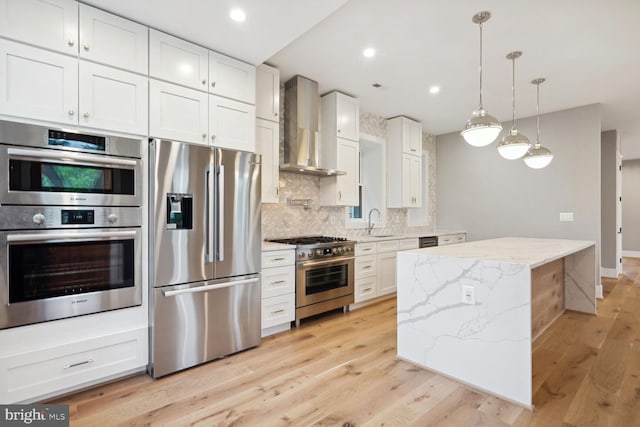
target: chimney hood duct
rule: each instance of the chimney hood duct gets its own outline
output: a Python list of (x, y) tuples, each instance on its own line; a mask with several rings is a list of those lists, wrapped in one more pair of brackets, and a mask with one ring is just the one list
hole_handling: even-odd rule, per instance
[(319, 176), (328, 176), (345, 175), (347, 172), (330, 169), (323, 169), (318, 166), (320, 135), (318, 131), (318, 118), (320, 99), (318, 91), (318, 83), (305, 77), (297, 75), (285, 83), (284, 163), (280, 167), (280, 171)]

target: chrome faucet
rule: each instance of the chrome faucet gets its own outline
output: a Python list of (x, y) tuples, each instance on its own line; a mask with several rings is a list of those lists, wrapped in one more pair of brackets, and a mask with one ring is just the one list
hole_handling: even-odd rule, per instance
[(381, 215), (380, 211), (376, 208), (372, 208), (369, 212), (368, 217), (368, 223), (367, 230), (368, 234), (370, 234), (374, 227), (374, 224), (371, 223), (371, 216), (374, 211), (376, 211), (378, 214), (378, 218), (379, 222), (381, 219)]

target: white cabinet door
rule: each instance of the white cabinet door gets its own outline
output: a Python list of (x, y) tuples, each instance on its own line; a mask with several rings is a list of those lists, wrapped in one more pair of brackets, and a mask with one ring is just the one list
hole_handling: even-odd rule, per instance
[(421, 157), (417, 156), (410, 156), (410, 163), (409, 180), (408, 184), (411, 197), (410, 202), (407, 206), (414, 207), (422, 207), (422, 161)]
[(338, 92), (336, 98), (336, 106), (337, 136), (355, 141), (359, 141), (359, 100)]
[(280, 93), (279, 70), (266, 64), (262, 64), (256, 67), (256, 117), (274, 121), (279, 121)]
[(359, 175), (359, 143), (347, 140), (343, 140), (338, 138), (338, 170), (346, 171), (346, 175), (337, 176), (337, 188), (338, 194), (337, 201), (337, 205), (348, 206), (354, 206), (359, 204), (359, 193), (358, 189)]
[(209, 132), (212, 145), (223, 148), (246, 151), (255, 152), (255, 106), (213, 95), (209, 95)]
[(73, 0), (0, 0), (0, 36), (9, 38), (71, 55), (78, 55), (78, 3)]
[(78, 93), (78, 62), (75, 58), (4, 40), (0, 40), (0, 102), (0, 114), (61, 123), (76, 124), (78, 119), (77, 115)]
[(149, 33), (149, 76), (200, 90), (207, 91), (208, 75), (208, 50), (204, 48), (150, 28)]
[(251, 104), (255, 104), (255, 91), (256, 81), (255, 66), (240, 61), (218, 53), (209, 51), (209, 80), (210, 82), (209, 91), (214, 94), (237, 100)]
[(262, 194), (261, 199), (262, 203), (278, 203), (279, 187), (279, 123), (258, 118), (256, 121), (256, 152), (262, 155), (262, 172), (261, 176), (262, 184)]
[(151, 137), (161, 138), (208, 145), (208, 94), (203, 92), (153, 79), (149, 79), (150, 128), (149, 133)]
[(80, 3), (80, 57), (107, 65), (143, 74), (148, 74), (148, 28), (139, 24)]
[(141, 135), (148, 135), (148, 79), (143, 76), (85, 61), (80, 61), (79, 82), (79, 124), (83, 126), (117, 131)]
[(377, 296), (388, 294), (396, 291), (396, 266), (397, 252), (387, 252), (385, 253), (377, 254), (376, 262), (378, 267), (377, 280)]
[(422, 154), (422, 130), (421, 123), (402, 117), (402, 149), (404, 153), (419, 156)]

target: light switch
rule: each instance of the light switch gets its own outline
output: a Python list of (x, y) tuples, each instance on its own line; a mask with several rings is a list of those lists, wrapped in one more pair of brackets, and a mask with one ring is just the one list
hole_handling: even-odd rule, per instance
[(573, 212), (560, 212), (559, 217), (560, 222), (573, 222), (574, 220), (573, 216)]
[(462, 295), (461, 302), (464, 304), (474, 305), (475, 303), (475, 289), (473, 286), (463, 285), (462, 288)]

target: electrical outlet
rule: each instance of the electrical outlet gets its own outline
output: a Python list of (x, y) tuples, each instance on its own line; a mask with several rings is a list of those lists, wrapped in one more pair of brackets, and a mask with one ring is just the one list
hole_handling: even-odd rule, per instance
[(559, 215), (559, 221), (562, 222), (573, 222), (573, 212), (560, 212)]
[(475, 288), (472, 286), (463, 285), (465, 286), (462, 286), (462, 303), (472, 305), (476, 304), (475, 303)]
[(335, 225), (336, 221), (335, 215), (330, 215), (330, 223), (331, 225)]

